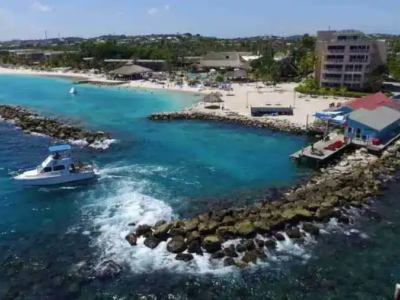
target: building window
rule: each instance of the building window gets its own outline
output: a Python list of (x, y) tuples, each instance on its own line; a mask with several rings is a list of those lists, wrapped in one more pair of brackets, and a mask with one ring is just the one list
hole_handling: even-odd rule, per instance
[(50, 167), (46, 167), (45, 168), (44, 167), (42, 171), (43, 173), (50, 172), (52, 171), (52, 168)]
[(348, 128), (348, 133), (352, 133), (353, 132), (353, 128), (351, 127)]
[(58, 165), (60, 166), (55, 166), (53, 169), (53, 171), (58, 171), (65, 170), (65, 166), (63, 165)]

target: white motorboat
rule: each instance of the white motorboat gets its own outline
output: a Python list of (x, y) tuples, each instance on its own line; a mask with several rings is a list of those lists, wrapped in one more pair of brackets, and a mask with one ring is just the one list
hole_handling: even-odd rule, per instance
[(65, 183), (69, 183), (92, 179), (96, 177), (95, 169), (90, 164), (84, 164), (80, 162), (74, 163), (70, 156), (71, 145), (59, 145), (55, 146), (49, 147), (50, 155), (46, 158), (44, 162), (35, 169), (26, 171), (14, 177), (15, 180), (26, 186), (43, 186), (56, 185)]
[(74, 96), (77, 92), (75, 88), (76, 87), (72, 87), (69, 91), (69, 94), (74, 94)]

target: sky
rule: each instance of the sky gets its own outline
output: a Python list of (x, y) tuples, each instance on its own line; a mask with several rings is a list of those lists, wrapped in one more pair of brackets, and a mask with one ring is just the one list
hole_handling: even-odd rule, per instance
[(142, 35), (156, 33), (189, 33), (228, 38), (261, 35), (277, 35), (284, 36), (307, 33), (315, 34), (317, 30), (338, 29), (356, 29), (369, 33), (383, 33), (400, 34), (400, 0), (337, 0), (331, 1), (321, 0), (167, 0), (60, 0), (0, 0), (0, 40), (45, 38), (45, 30), (49, 38), (70, 36), (91, 37), (108, 34)]

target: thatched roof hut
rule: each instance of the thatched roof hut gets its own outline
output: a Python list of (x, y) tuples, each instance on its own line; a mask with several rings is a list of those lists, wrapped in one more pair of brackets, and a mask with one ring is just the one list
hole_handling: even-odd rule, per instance
[(221, 98), (220, 96), (215, 93), (211, 93), (203, 97), (202, 102), (204, 102), (204, 107), (206, 107), (206, 104), (211, 104), (212, 107), (215, 107), (215, 104), (219, 104), (217, 105), (220, 106), (220, 104), (224, 102)]
[(131, 76), (137, 74), (152, 72), (153, 72), (153, 70), (140, 66), (129, 63), (117, 69), (110, 72), (110, 74), (125, 76)]
[(233, 68), (248, 69), (251, 65), (242, 58), (238, 52), (209, 52), (204, 55), (200, 61), (200, 63), (203, 67), (210, 68)]

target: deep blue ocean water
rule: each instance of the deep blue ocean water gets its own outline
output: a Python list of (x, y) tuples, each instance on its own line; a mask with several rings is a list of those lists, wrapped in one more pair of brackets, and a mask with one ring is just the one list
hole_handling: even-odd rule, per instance
[[(289, 186), (309, 174), (310, 170), (291, 164), (288, 155), (309, 142), (305, 137), (222, 124), (190, 121), (157, 123), (146, 120), (146, 116), (153, 112), (175, 110), (187, 107), (198, 101), (199, 97), (192, 94), (125, 90), (84, 86), (78, 86), (78, 96), (69, 95), (70, 81), (63, 79), (21, 76), (0, 76), (0, 103), (19, 105), (37, 110), (44, 115), (61, 118), (66, 122), (92, 129), (109, 131), (116, 141), (108, 147), (95, 149), (73, 145), (73, 155), (82, 160), (94, 160), (100, 171), (99, 182), (89, 185), (23, 189), (11, 181), (12, 174), (19, 169), (37, 165), (47, 154), (47, 147), (54, 142), (45, 137), (25, 135), (9, 123), (0, 123), (0, 259), (2, 271), (0, 275), (0, 299), (137, 299), (144, 294), (149, 299), (386, 299), (392, 292), (398, 271), (399, 257), (396, 239), (400, 230), (395, 218), (400, 207), (396, 201), (396, 189), (380, 203), (379, 208), (387, 219), (377, 224), (361, 218), (356, 224), (360, 232), (350, 232), (350, 228), (337, 229), (304, 247), (289, 244), (282, 255), (257, 268), (247, 271), (231, 271), (210, 263), (206, 257), (198, 257), (189, 265), (177, 261), (165, 251), (165, 244), (152, 251), (142, 246), (130, 247), (124, 238), (129, 231), (128, 223), (153, 223), (157, 220), (188, 216), (207, 209), (232, 204), (244, 204), (263, 199), (269, 188)], [(119, 277), (104, 281), (78, 280), (67, 275), (85, 262), (92, 262), (94, 268), (110, 258), (125, 268)]]

